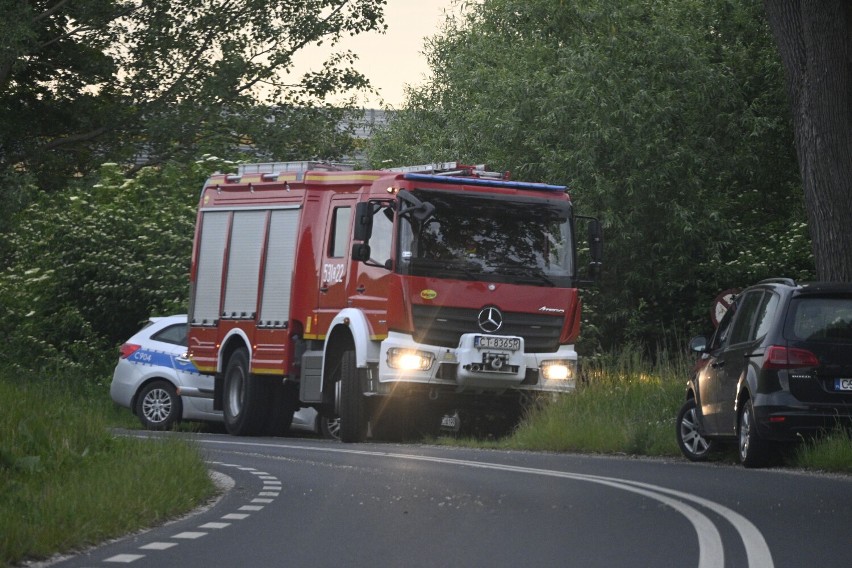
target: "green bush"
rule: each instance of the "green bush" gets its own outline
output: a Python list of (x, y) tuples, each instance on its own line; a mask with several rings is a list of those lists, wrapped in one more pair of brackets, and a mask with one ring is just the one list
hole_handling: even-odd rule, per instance
[(42, 194), (17, 217), (16, 231), (2, 235), (2, 249), (10, 251), (8, 268), (0, 274), (0, 308), (6, 316), (0, 322), (0, 334), (7, 339), (0, 348), (0, 360), (12, 365), (21, 360), (38, 362), (36, 371), (45, 376), (101, 376), (114, 361), (116, 345), (134, 333), (147, 317), (187, 311), (188, 276), (198, 194), (207, 175), (233, 165), (211, 157), (188, 165), (168, 164), (159, 168), (145, 168), (129, 179), (116, 164), (104, 164), (96, 179), (75, 182), (63, 193)]

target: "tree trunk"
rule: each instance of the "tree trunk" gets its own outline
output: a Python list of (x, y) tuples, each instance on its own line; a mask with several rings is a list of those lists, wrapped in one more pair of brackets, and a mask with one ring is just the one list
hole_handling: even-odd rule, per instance
[(801, 174), (818, 278), (822, 280), (852, 282), (852, 39), (852, 3), (848, 0), (763, 0), (769, 23), (777, 42), (786, 74), (788, 95), (791, 103), (796, 147)]

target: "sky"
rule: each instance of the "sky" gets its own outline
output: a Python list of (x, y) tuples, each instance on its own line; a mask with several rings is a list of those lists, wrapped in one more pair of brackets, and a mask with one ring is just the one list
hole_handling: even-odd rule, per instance
[(380, 95), (382, 100), (372, 97), (366, 101), (366, 108), (380, 108), (385, 105), (400, 109), (404, 100), (404, 86), (422, 84), (430, 72), (423, 53), (424, 39), (437, 34), (441, 30), (445, 12), (452, 13), (454, 9), (452, 0), (388, 0), (384, 10), (387, 29), (385, 34), (371, 33), (345, 38), (334, 48), (325, 47), (305, 49), (296, 59), (297, 69), (320, 66), (330, 52), (349, 49), (360, 57), (355, 67), (366, 75)]

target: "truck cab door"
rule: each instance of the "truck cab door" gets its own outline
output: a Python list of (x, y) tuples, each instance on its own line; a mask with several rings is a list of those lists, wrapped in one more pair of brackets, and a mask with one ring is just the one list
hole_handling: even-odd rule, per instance
[(340, 310), (348, 307), (347, 294), (347, 282), (351, 268), (350, 251), (351, 226), (357, 199), (355, 195), (338, 195), (331, 198), (326, 220), (323, 247), (319, 269), (319, 283), (316, 314), (316, 334), (325, 336), (332, 320)]
[(371, 234), (369, 239), (370, 253), (368, 261), (353, 263), (353, 275), (350, 279), (349, 288), (349, 304), (363, 312), (369, 321), (374, 336), (387, 336), (387, 315), (389, 298), (388, 289), (393, 268), (394, 212), (390, 205), (383, 205), (373, 216)]

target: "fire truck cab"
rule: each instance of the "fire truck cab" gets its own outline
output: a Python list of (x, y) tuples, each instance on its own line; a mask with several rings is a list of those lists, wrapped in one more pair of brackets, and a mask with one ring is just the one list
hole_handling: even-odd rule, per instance
[(369, 434), (398, 440), (420, 424), (436, 424), (444, 414), (481, 407), (517, 416), (524, 402), (535, 395), (570, 392), (576, 385), (577, 355), (573, 347), (581, 326), (578, 288), (600, 269), (602, 242), (600, 223), (589, 218), (590, 267), (578, 271), (574, 208), (564, 186), (519, 182), (481, 167), (449, 163), (385, 170), (358, 170), (324, 163), (290, 162), (244, 165), (236, 175), (214, 174), (205, 184), (200, 199), (192, 260), (189, 320), (189, 355), (200, 371), (215, 376), (213, 393), (187, 389), (181, 394), (214, 397), (214, 408), (223, 409), (227, 431), (236, 435), (274, 434), (286, 430), (297, 407), (307, 405), (339, 417), (343, 442), (361, 442)]

